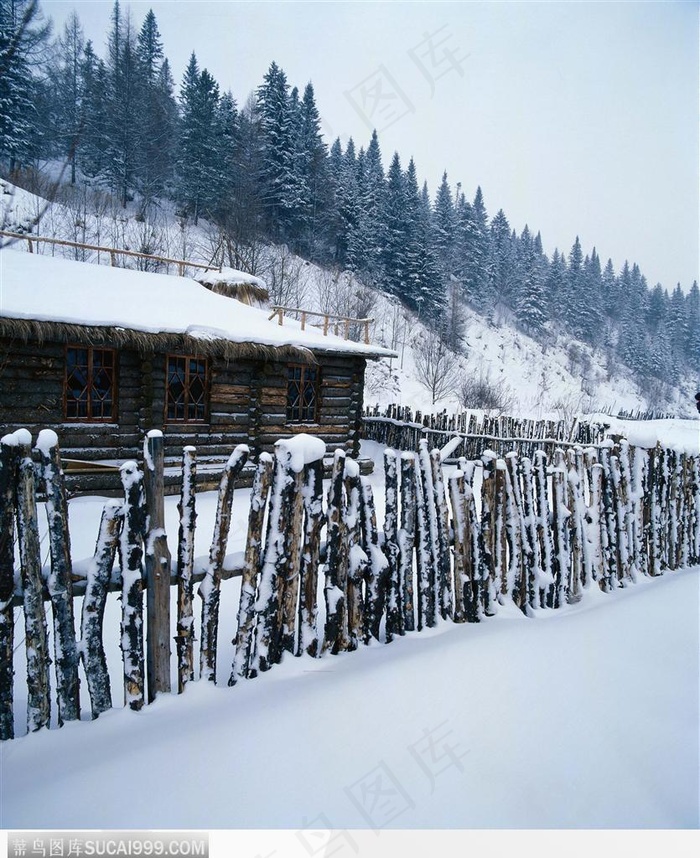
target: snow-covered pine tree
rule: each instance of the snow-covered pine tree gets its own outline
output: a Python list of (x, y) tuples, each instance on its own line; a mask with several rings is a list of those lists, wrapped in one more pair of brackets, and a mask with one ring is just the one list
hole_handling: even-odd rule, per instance
[(301, 251), (313, 258), (317, 257), (320, 231), (324, 210), (328, 206), (327, 148), (322, 136), (320, 117), (316, 104), (313, 84), (309, 81), (304, 90), (300, 108), (300, 132), (298, 146), (298, 168), (305, 195), (305, 207), (302, 232), (299, 238)]
[(82, 172), (92, 178), (102, 175), (106, 172), (106, 159), (108, 124), (108, 104), (107, 100), (108, 84), (108, 76), (106, 63), (95, 55), (91, 40), (85, 46), (82, 63), (83, 99), (83, 120), (80, 144), (78, 152), (78, 164)]
[(432, 244), (436, 255), (443, 281), (447, 280), (454, 271), (456, 235), (456, 213), (446, 172), (444, 172), (435, 200), (432, 212)]
[(357, 174), (358, 184), (357, 207), (357, 222), (352, 241), (355, 248), (352, 254), (357, 268), (366, 282), (375, 285), (380, 282), (382, 273), (382, 256), (385, 239), (385, 225), (383, 220), (384, 200), (386, 189), (380, 149), (376, 130), (358, 166)]
[(395, 152), (387, 176), (387, 190), (384, 200), (383, 218), (386, 229), (386, 242), (383, 254), (383, 285), (387, 292), (403, 300), (406, 292), (408, 261), (406, 257), (405, 216), (406, 197), (405, 180), (398, 152)]
[(220, 164), (217, 134), (219, 110), (219, 89), (217, 83), (206, 69), (199, 72), (196, 56), (193, 51), (184, 75), (180, 98), (182, 113), (181, 132), (178, 154), (178, 197), (196, 224), (200, 215), (211, 210), (215, 201), (220, 180)]
[(174, 87), (168, 61), (164, 57), (161, 37), (153, 10), (148, 11), (137, 39), (136, 54), (138, 77), (137, 95), (139, 116), (136, 170), (136, 184), (146, 203), (163, 194), (173, 172), (175, 152), (174, 145), (177, 134), (178, 114), (173, 92)]
[(295, 227), (304, 209), (305, 199), (304, 187), (297, 169), (295, 138), (299, 125), (299, 108), (298, 95), (292, 104), (286, 74), (276, 63), (272, 62), (257, 92), (257, 106), (261, 139), (262, 169), (260, 173), (262, 200), (268, 232), (274, 239), (293, 240)]
[(685, 341), (685, 352), (686, 358), (690, 365), (696, 367), (700, 366), (700, 292), (697, 281), (694, 281), (689, 292), (685, 298), (685, 317), (688, 322), (688, 326)]
[(516, 312), (519, 321), (529, 333), (536, 337), (541, 333), (547, 320), (541, 259), (537, 252), (536, 244), (530, 237), (529, 231), (526, 226), (519, 243), (518, 276), (517, 280), (519, 285)]
[(32, 155), (39, 132), (35, 107), (36, 83), (33, 70), (39, 60), (42, 47), (50, 35), (51, 24), (41, 24), (42, 17), (37, 0), (0, 0), (0, 158), (6, 162), (10, 172), (23, 163)]
[(114, 192), (124, 207), (133, 193), (139, 139), (137, 110), (138, 104), (138, 73), (136, 53), (136, 40), (128, 11), (122, 14), (119, 0), (115, 0), (112, 13), (112, 27), (108, 40), (107, 81), (107, 98), (108, 104), (106, 141), (107, 147), (106, 172)]
[(83, 105), (84, 89), (83, 67), (85, 48), (84, 33), (77, 14), (72, 12), (65, 24), (62, 34), (57, 40), (54, 47), (55, 61), (49, 68), (52, 107), (51, 148), (56, 147), (56, 154), (70, 164), (70, 183), (75, 184), (78, 153), (83, 143), (84, 109)]
[[(512, 307), (516, 290), (516, 243), (513, 239), (509, 223), (504, 212), (501, 208), (491, 222), (490, 229), (492, 256), (491, 283), (491, 290), (496, 304)], [(528, 230), (527, 241), (532, 242)]]

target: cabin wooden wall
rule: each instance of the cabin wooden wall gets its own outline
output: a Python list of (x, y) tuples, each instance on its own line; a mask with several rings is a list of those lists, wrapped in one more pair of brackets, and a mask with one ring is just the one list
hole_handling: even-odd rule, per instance
[(210, 358), (210, 412), (207, 424), (165, 423), (165, 354), (143, 354), (127, 348), (118, 348), (117, 419), (109, 424), (63, 422), (64, 345), (60, 343), (28, 343), (0, 338), (0, 435), (24, 425), (35, 435), (41, 428), (51, 428), (59, 433), (63, 457), (90, 460), (135, 458), (139, 453), (145, 432), (153, 428), (165, 431), (166, 457), (180, 457), (183, 445), (196, 445), (199, 459), (227, 455), (238, 443), (249, 443), (253, 456), (272, 448), (277, 439), (304, 431), (322, 437), (330, 451), (340, 447), (357, 455), (362, 421), (362, 395), (365, 359), (361, 357), (318, 355), (321, 372), (321, 396), (318, 423), (286, 423), (287, 361), (228, 360), (218, 357)]

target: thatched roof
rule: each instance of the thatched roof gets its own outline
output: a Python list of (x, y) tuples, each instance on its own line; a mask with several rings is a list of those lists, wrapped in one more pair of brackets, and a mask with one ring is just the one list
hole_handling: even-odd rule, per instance
[(264, 282), (258, 278), (233, 269), (224, 268), (223, 270), (216, 270), (208, 271), (198, 274), (195, 278), (199, 283), (212, 291), (251, 306), (262, 305), (269, 301), (269, 292)]
[[(0, 252), (0, 334), (25, 340), (71, 342), (133, 347), (146, 352), (167, 350), (232, 357), (250, 357), (315, 362), (314, 353), (333, 353), (373, 358), (395, 354), (383, 348), (347, 341), (309, 329), (302, 331), (299, 323), (289, 318), (282, 327), (268, 318), (269, 312), (230, 299), (205, 288), (193, 279), (94, 265), (5, 249)], [(262, 289), (262, 281), (241, 284), (241, 289)]]
[(290, 360), (306, 363), (318, 363), (314, 353), (309, 349), (293, 344), (274, 346), (251, 342), (234, 342), (225, 339), (194, 337), (185, 333), (147, 332), (111, 326), (83, 325), (60, 322), (5, 318), (0, 315), (0, 336), (27, 342), (55, 342), (99, 346), (132, 348), (142, 353), (171, 352), (196, 354), (206, 356), (220, 356), (227, 359)]

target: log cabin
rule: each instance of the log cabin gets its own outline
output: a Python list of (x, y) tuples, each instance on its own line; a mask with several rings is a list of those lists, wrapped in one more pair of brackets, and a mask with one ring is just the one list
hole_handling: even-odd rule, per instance
[(112, 486), (116, 464), (139, 457), (145, 433), (154, 428), (164, 430), (167, 462), (177, 462), (185, 445), (196, 446), (200, 464), (222, 462), (239, 442), (249, 444), (253, 460), (262, 450), (271, 450), (276, 440), (302, 432), (322, 437), (330, 453), (338, 447), (357, 457), (361, 430), (365, 361), (395, 354), (387, 349), (342, 338), (281, 315), (270, 320), (270, 312), (258, 306), (265, 294), (252, 282), (225, 284), (225, 274), (194, 279), (95, 265), (26, 253), (11, 248), (0, 251), (0, 435), (25, 426), (35, 435), (41, 428), (53, 428), (59, 436), (66, 472), (83, 475), (71, 480), (73, 490), (96, 490)]

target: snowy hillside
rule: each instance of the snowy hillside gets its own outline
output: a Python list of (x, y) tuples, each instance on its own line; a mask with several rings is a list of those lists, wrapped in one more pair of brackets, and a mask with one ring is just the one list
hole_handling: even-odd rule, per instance
[[(0, 222), (5, 230), (153, 253), (163, 256), (238, 267), (266, 280), (273, 303), (374, 320), (372, 342), (397, 350), (399, 359), (384, 359), (368, 366), (365, 397), (366, 405), (406, 404), (425, 412), (460, 409), (460, 390), (468, 380), (496, 395), (495, 410), (527, 417), (571, 420), (576, 414), (645, 410), (692, 417), (696, 379), (688, 377), (643, 393), (624, 367), (608, 365), (604, 353), (576, 340), (552, 333), (546, 347), (517, 329), (506, 315), (495, 321), (464, 307), (465, 324), (460, 356), (455, 356), (436, 397), (422, 381), (417, 367), (422, 346), (431, 334), (418, 318), (393, 298), (368, 287), (349, 273), (321, 268), (296, 256), (283, 246), (230, 247), (215, 227), (202, 220), (197, 227), (178, 217), (172, 204), (166, 203), (145, 219), (134, 201), (125, 211), (103, 192), (59, 187), (54, 204), (6, 182), (0, 182)], [(96, 253), (58, 246), (34, 245), (34, 252), (98, 261)], [(100, 263), (109, 264), (109, 256), (102, 254)], [(26, 249), (25, 241), (15, 245)]]

